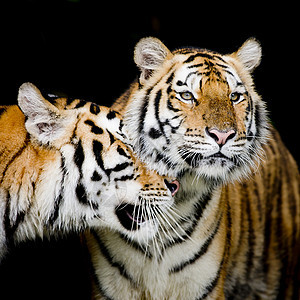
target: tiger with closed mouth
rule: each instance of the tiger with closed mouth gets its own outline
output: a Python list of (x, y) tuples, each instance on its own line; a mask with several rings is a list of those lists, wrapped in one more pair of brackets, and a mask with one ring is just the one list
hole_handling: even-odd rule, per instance
[(47, 100), (33, 84), (25, 83), (19, 88), (18, 105), (0, 107), (0, 255), (1, 259), (9, 247), (21, 241), (72, 231), (81, 232), (85, 229), (109, 228), (141, 243), (155, 235), (159, 226), (152, 214), (167, 213), (173, 202), (173, 198), (179, 187), (179, 181), (158, 175), (155, 171), (148, 171), (144, 164), (140, 162), (134, 154), (126, 136), (121, 117), (117, 112), (109, 108), (78, 99), (58, 98)]
[(135, 46), (134, 59), (140, 70), (140, 77), (111, 107), (124, 114), (124, 125), (135, 151), (143, 162), (159, 173), (179, 177), (181, 186), (172, 205), (174, 214), (164, 216), (163, 225), (145, 249), (138, 243), (129, 243), (121, 236), (106, 230), (88, 237), (95, 282), (94, 294), (97, 299), (297, 299), (299, 295), (299, 243), (300, 221), (299, 174), (297, 165), (268, 119), (264, 102), (256, 92), (251, 74), (261, 61), (261, 45), (254, 39), (248, 39), (235, 53), (224, 55), (206, 49), (182, 48), (172, 52), (157, 38), (144, 38)]

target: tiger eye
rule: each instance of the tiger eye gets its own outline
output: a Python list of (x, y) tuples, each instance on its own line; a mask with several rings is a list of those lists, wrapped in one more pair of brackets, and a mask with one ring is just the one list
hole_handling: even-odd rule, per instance
[(187, 101), (195, 99), (194, 98), (194, 97), (192, 93), (190, 92), (183, 92), (181, 93), (180, 94), (180, 95), (183, 100), (187, 100)]
[(230, 94), (230, 100), (234, 102), (237, 102), (240, 98), (241, 94), (236, 92), (234, 92)]

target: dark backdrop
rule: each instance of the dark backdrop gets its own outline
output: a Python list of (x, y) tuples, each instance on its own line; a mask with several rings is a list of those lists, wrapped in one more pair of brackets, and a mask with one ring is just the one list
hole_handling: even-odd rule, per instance
[[(34, 83), (42, 90), (54, 93), (60, 93), (93, 101), (103, 105), (110, 105), (128, 86), (136, 77), (138, 73), (133, 61), (133, 48), (140, 38), (147, 36), (157, 36), (171, 49), (183, 46), (196, 46), (226, 53), (234, 52), (248, 37), (255, 37), (261, 42), (263, 50), (262, 63), (254, 73), (257, 89), (267, 103), (272, 122), (280, 132), (283, 139), (299, 162), (297, 131), (299, 129), (297, 80), (298, 66), (298, 47), (296, 20), (296, 12), (298, 8), (282, 2), (273, 3), (271, 7), (262, 2), (260, 6), (254, 2), (226, 3), (211, 1), (175, 1), (171, 3), (140, 2), (133, 4), (125, 4), (114, 2), (78, 0), (68, 1), (33, 1), (25, 0), (17, 2), (1, 3), (1, 69), (1, 93), (0, 104), (15, 104), (18, 88), (23, 82), (29, 81)], [(83, 253), (79, 246), (78, 238), (73, 236), (64, 240), (48, 242), (33, 242), (21, 245), (21, 248), (13, 250), (0, 268), (0, 299), (9, 290), (9, 299), (15, 299), (21, 295), (33, 299), (85, 299), (84, 295), (88, 292), (88, 280), (83, 261)]]

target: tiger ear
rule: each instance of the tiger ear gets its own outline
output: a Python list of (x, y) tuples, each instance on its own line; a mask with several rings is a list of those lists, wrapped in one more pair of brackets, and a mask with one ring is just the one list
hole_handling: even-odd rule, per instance
[(43, 144), (48, 144), (58, 139), (64, 134), (67, 120), (61, 115), (58, 108), (57, 108), (44, 98), (38, 88), (32, 84), (28, 82), (21, 85), (19, 89), (18, 98), (18, 103), (19, 107), (25, 115), (26, 119), (25, 126), (29, 134)]
[(134, 60), (137, 65), (141, 69), (140, 82), (142, 85), (152, 74), (164, 61), (168, 55), (171, 55), (171, 53), (168, 49), (159, 39), (151, 37), (147, 37), (140, 40), (137, 44), (134, 51)]
[(234, 53), (234, 55), (244, 66), (249, 72), (252, 72), (260, 63), (262, 55), (262, 49), (260, 43), (254, 38), (249, 38), (238, 50), (238, 51)]

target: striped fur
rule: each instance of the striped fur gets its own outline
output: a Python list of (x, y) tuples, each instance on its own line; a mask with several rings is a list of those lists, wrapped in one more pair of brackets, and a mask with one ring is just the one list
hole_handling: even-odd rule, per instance
[(299, 176), (298, 167), (281, 140), (280, 136), (267, 120), (265, 105), (254, 89), (251, 73), (260, 62), (261, 50), (259, 43), (253, 39), (249, 40), (236, 52), (230, 55), (222, 55), (207, 50), (191, 48), (180, 49), (171, 53), (158, 39), (147, 38), (140, 41), (135, 50), (135, 61), (141, 70), (139, 81), (132, 84), (131, 88), (111, 106), (125, 114), (125, 126), (138, 154), (151, 168), (163, 173), (180, 177), (181, 188), (169, 213), (156, 215), (160, 229), (147, 245), (128, 241), (125, 237), (109, 230), (95, 230), (86, 236), (94, 282), (94, 299), (299, 299), (299, 251), (300, 219)]
[(18, 99), (19, 106), (0, 106), (0, 113), (0, 258), (4, 255), (9, 244), (40, 236), (47, 236), (58, 232), (79, 231), (88, 228), (108, 227), (131, 239), (142, 242), (146, 233), (150, 236), (156, 233), (157, 225), (151, 218), (134, 212), (132, 207), (137, 210), (155, 206), (164, 212), (173, 202), (172, 195), (176, 193), (177, 185), (168, 182), (166, 178), (158, 175), (153, 171), (148, 171), (145, 167), (133, 154), (130, 145), (126, 143), (126, 137), (120, 115), (111, 109), (81, 100), (60, 98), (51, 103), (43, 97), (38, 89), (30, 83), (25, 83), (20, 87)]

